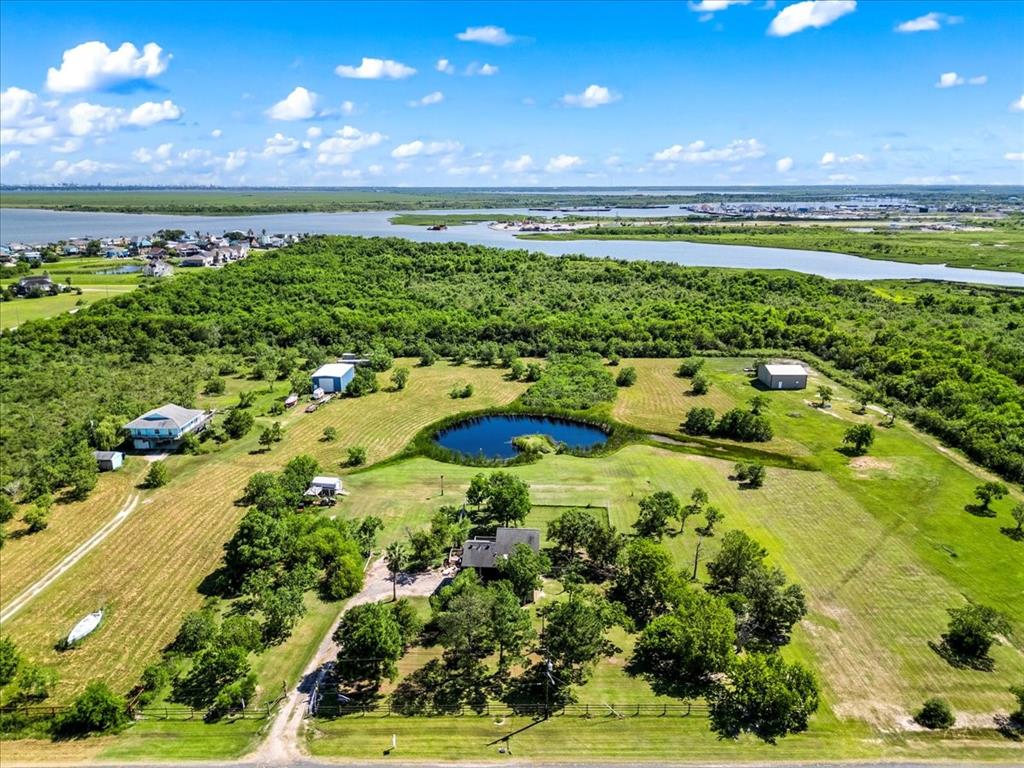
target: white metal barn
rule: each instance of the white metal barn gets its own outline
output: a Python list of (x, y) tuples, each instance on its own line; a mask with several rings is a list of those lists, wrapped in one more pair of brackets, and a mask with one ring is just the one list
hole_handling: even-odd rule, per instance
[(793, 390), (807, 388), (807, 370), (800, 364), (784, 364), (770, 363), (768, 364), (759, 364), (757, 372), (758, 379), (769, 389), (778, 390)]

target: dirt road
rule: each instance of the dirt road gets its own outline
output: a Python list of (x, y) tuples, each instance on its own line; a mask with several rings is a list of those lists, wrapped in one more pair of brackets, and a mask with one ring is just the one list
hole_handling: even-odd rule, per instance
[[(298, 686), (290, 692), (280, 707), (261, 745), (244, 760), (260, 765), (294, 765), (302, 763), (306, 758), (300, 746), (303, 721), (309, 705), (309, 697), (325, 663), (332, 661), (337, 657), (339, 649), (333, 638), (335, 622), (304, 670)], [(382, 558), (375, 561), (366, 572), (363, 589), (346, 603), (338, 615), (338, 619), (348, 610), (357, 605), (391, 599), (393, 584), (385, 562)], [(434, 593), (445, 578), (438, 569), (418, 574), (398, 574), (397, 597), (429, 596)]]
[(140, 498), (139, 493), (133, 492), (128, 497), (117, 514), (42, 577), (30, 586), (4, 607), (0, 615), (0, 623), (11, 618), (34, 598), (97, 546), (128, 518), (137, 506)]

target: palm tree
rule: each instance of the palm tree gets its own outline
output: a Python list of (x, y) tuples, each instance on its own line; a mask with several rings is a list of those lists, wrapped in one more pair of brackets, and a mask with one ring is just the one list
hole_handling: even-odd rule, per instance
[(385, 559), (388, 569), (391, 574), (393, 585), (393, 601), (397, 601), (397, 577), (405, 565), (407, 558), (407, 551), (403, 542), (397, 541), (389, 545), (385, 551)]

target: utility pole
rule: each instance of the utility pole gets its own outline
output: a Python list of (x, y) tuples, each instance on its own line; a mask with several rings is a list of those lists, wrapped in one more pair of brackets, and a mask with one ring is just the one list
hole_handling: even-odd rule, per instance
[(444, 494), (444, 477), (443, 473), (440, 477), (441, 489), (441, 494), (440, 494), (443, 498)]

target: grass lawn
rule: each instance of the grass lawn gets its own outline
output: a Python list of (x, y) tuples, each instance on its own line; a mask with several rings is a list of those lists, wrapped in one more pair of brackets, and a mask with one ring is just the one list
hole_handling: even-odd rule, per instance
[[(73, 292), (35, 298), (24, 298), (0, 303), (0, 330), (19, 326), (28, 321), (51, 317), (70, 311), (77, 311), (102, 299), (109, 298), (134, 290), (139, 285), (140, 277), (139, 273), (119, 274), (103, 274), (103, 272), (119, 268), (127, 264), (139, 264), (139, 261), (112, 260), (101, 258), (77, 258), (46, 264), (31, 272), (30, 276), (48, 273), (55, 282), (80, 288), (82, 293)], [(16, 282), (20, 277), (6, 277), (0, 273), (0, 289)]]
[[(593, 764), (611, 760), (629, 764), (650, 761), (727, 764), (784, 760), (816, 762), (822, 760), (911, 760), (956, 759), (966, 762), (993, 761), (1014, 762), (1020, 759), (1020, 745), (984, 732), (962, 734), (952, 740), (928, 733), (877, 734), (863, 727), (813, 727), (807, 734), (782, 740), (774, 747), (746, 737), (736, 742), (722, 742), (708, 729), (705, 717), (626, 717), (621, 720), (609, 715), (586, 718), (569, 714), (540, 722), (512, 738), (511, 759)], [(306, 729), (307, 747), (315, 757), (354, 760), (380, 759), (395, 735), (397, 747), (390, 755), (391, 760), (488, 761), (508, 759), (493, 742), (534, 722), (526, 717), (495, 718), (468, 714), (461, 717), (409, 718), (394, 716), (351, 716), (330, 721), (316, 720)]]
[[(807, 733), (769, 747), (753, 741), (719, 743), (702, 718), (558, 718), (527, 730), (513, 741), (514, 757), (571, 761), (581, 758), (732, 760), (880, 758), (986, 760), (1019, 758), (1021, 748), (991, 734), (992, 716), (1010, 710), (1009, 685), (1024, 678), (1024, 574), (1019, 567), (1024, 546), (999, 533), (1015, 498), (995, 503), (996, 519), (973, 517), (963, 509), (984, 472), (901, 423), (881, 429), (867, 458), (851, 459), (838, 451), (845, 428), (858, 421), (879, 422), (878, 413), (856, 414), (852, 393), (833, 383), (834, 407), (828, 411), (809, 406), (821, 376), (800, 392), (771, 392), (768, 413), (777, 434), (768, 449), (802, 458), (810, 469), (770, 468), (763, 488), (743, 491), (729, 478), (733, 462), (663, 444), (635, 444), (598, 459), (555, 454), (510, 470), (528, 482), (535, 508), (527, 523), (543, 528), (564, 506), (590, 506), (624, 531), (634, 522), (642, 495), (668, 489), (683, 497), (700, 485), (726, 515), (718, 536), (703, 546), (701, 563), (714, 556), (722, 532), (736, 527), (752, 534), (807, 595), (809, 612), (783, 653), (812, 667), (822, 684), (823, 704)], [(333, 402), (311, 415), (295, 409), (282, 417), (285, 439), (269, 453), (254, 452), (256, 433), (207, 455), (170, 457), (171, 481), (164, 489), (144, 492), (142, 505), (111, 537), (3, 627), (32, 658), (57, 668), (62, 680), (56, 698), (66, 698), (100, 673), (115, 686), (126, 690), (173, 636), (184, 613), (200, 605), (199, 583), (214, 567), (243, 510), (232, 503), (253, 471), (280, 468), (293, 454), (312, 453), (328, 471), (344, 473), (349, 496), (324, 514), (380, 516), (385, 522), (380, 544), (409, 537), (443, 504), (461, 504), (470, 478), (481, 470), (416, 457), (355, 470), (340, 468), (348, 446), (363, 445), (372, 464), (397, 454), (421, 427), (451, 413), (510, 402), (526, 385), (505, 380), (500, 370), (442, 365), (413, 369), (407, 390)], [(497, 725), (488, 717), (412, 719), (371, 716), (315, 721), (308, 744), (315, 755), (363, 759), (378, 757), (397, 733), (397, 758), (498, 759), (497, 747), (486, 743), (529, 722), (518, 718)], [(644, 429), (685, 439), (677, 430), (687, 408), (700, 404), (721, 411), (745, 404), (756, 391), (742, 370), (750, 360), (712, 359), (704, 367), (713, 384), (707, 396), (688, 396), (688, 382), (674, 376), (678, 360), (623, 360), (638, 369), (637, 385), (620, 390), (613, 416)], [(120, 736), (85, 742), (103, 745), (99, 757), (110, 759), (234, 756), (249, 746), (248, 724), (194, 725), (175, 740), (175, 725), (145, 722)], [(979, 601), (1006, 612), (1016, 631), (993, 650), (994, 672), (953, 669), (928, 647), (945, 629), (947, 608)], [(295, 681), (341, 608), (310, 597), (309, 611), (290, 640), (256, 659), (264, 702)], [(657, 702), (646, 683), (623, 671), (634, 639), (618, 628), (610, 636), (620, 651), (599, 663), (578, 696), (581, 704)], [(949, 699), (964, 728), (942, 737), (907, 729), (908, 718), (925, 698), (936, 695)], [(24, 585), (45, 571), (43, 544), (33, 556), (31, 536), (9, 541), (0, 561)], [(59, 655), (52, 649), (60, 631), (100, 604), (109, 606), (109, 618), (79, 649)], [(286, 388), (231, 378), (226, 395), (204, 400), (205, 405), (233, 403), (241, 389), (258, 389), (257, 415)], [(682, 570), (692, 569), (697, 519), (664, 540)], [(78, 510), (98, 521), (106, 520), (122, 479), (105, 476), (91, 501), (105, 499), (105, 511)], [(440, 652), (417, 647), (401, 661), (400, 674), (407, 675)], [(471, 381), (476, 392), (469, 402), (448, 398), (452, 385)], [(560, 585), (548, 581), (543, 599), (559, 599)], [(338, 429), (338, 441), (320, 440), (327, 425)], [(67, 520), (65, 551), (79, 537)], [(62, 528), (55, 513), (54, 542)]]
[[(348, 445), (366, 446), (370, 463), (399, 452), (422, 426), (463, 409), (491, 407), (513, 400), (526, 385), (505, 381), (499, 370), (440, 364), (427, 368), (413, 368), (407, 388), (400, 392), (383, 391), (360, 399), (338, 399), (310, 415), (297, 408), (278, 418), (285, 429), (284, 440), (269, 452), (255, 452), (258, 431), (275, 418), (259, 417), (255, 428), (244, 438), (208, 455), (169, 457), (170, 483), (161, 489), (141, 491), (141, 504), (118, 529), (2, 627), (30, 658), (57, 670), (60, 680), (53, 701), (65, 701), (98, 675), (120, 690), (129, 690), (143, 669), (174, 636), (183, 615), (201, 605), (200, 582), (219, 565), (223, 545), (232, 535), (245, 509), (234, 504), (250, 475), (260, 470), (278, 470), (292, 457), (304, 452), (316, 456), (326, 471), (340, 471)], [(1, 601), (9, 601), (7, 578), (25, 586), (40, 578), (59, 556), (46, 560), (20, 553), (20, 547), (32, 547), (33, 536), (8, 541), (2, 551), (4, 580)], [(102, 605), (108, 611), (100, 628), (81, 646), (65, 654), (54, 651), (54, 644), (78, 619)], [(452, 400), (447, 393), (456, 382), (473, 382), (476, 394), (469, 400)], [(66, 549), (79, 545), (95, 528), (87, 526), (73, 534), (67, 533)], [(100, 525), (115, 513), (106, 501), (101, 511), (82, 510)], [(323, 429), (330, 424), (337, 429), (340, 439), (329, 444), (320, 440)], [(66, 515), (58, 508), (47, 534), (62, 538), (58, 522)], [(265, 383), (243, 382), (239, 386), (266, 390)], [(274, 396), (285, 397), (287, 383), (278, 383)], [(349, 504), (346, 500), (335, 510), (348, 512)], [(276, 669), (273, 676), (276, 685), (283, 677)], [(100, 507), (100, 492), (93, 498)]]

